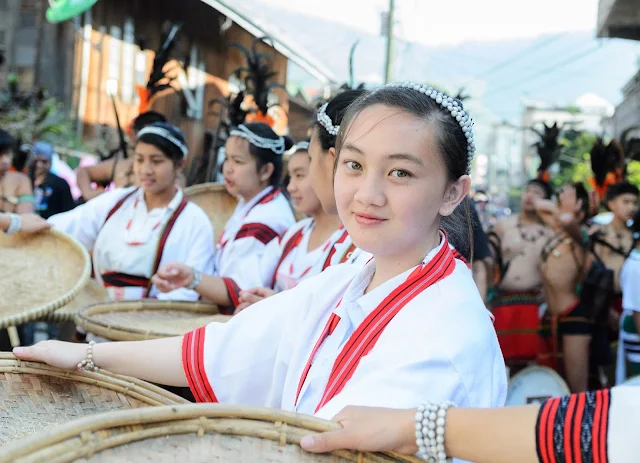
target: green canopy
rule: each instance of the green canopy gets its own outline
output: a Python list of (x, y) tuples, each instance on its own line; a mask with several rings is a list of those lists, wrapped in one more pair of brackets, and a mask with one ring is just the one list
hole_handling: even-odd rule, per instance
[(46, 18), (51, 23), (59, 23), (70, 19), (83, 13), (91, 8), (98, 0), (49, 0), (50, 6), (46, 12)]

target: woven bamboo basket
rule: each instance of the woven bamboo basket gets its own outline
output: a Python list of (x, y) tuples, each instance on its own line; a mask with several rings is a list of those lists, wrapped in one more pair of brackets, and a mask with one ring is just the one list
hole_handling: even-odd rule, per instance
[[(149, 383), (136, 379), (109, 373), (105, 371), (93, 372), (61, 370), (38, 362), (28, 362), (17, 359), (10, 353), (0, 353), (0, 446), (29, 435), (52, 428), (74, 419), (114, 410), (188, 403), (184, 399)], [(0, 455), (5, 453), (0, 449)]]
[(213, 227), (216, 243), (227, 222), (232, 215), (237, 205), (237, 199), (228, 193), (223, 185), (216, 183), (206, 183), (191, 186), (186, 188), (184, 192), (189, 199), (191, 201), (200, 207), (207, 215)]
[(97, 280), (90, 278), (74, 299), (60, 308), (53, 311), (46, 315), (42, 320), (51, 323), (68, 323), (73, 322), (80, 309), (99, 303), (109, 302), (109, 298), (108, 294), (104, 286), (100, 284)]
[(418, 458), (388, 453), (364, 453), (352, 451), (337, 451), (331, 454), (315, 455), (303, 451), (298, 444), (304, 435), (340, 428), (338, 424), (303, 415), (271, 409), (213, 404), (189, 404), (112, 412), (80, 419), (11, 444), (0, 451), (0, 462), (30, 463), (35, 462), (59, 463), (77, 461), (94, 463), (111, 462), (123, 463), (128, 462), (180, 462), (199, 463), (222, 462), (320, 462), (324, 463), (353, 462), (371, 463), (398, 462), (423, 462)]
[(89, 254), (81, 244), (69, 235), (53, 230), (36, 234), (26, 234), (20, 233), (9, 236), (0, 233), (0, 308), (0, 328), (14, 326), (40, 318), (71, 301), (80, 291), (90, 276), (91, 266)]
[(134, 341), (179, 336), (214, 321), (226, 322), (231, 316), (220, 315), (217, 306), (208, 304), (189, 302), (148, 300), (113, 302), (93, 305), (80, 310), (75, 320), (76, 324), (95, 334), (114, 341)]

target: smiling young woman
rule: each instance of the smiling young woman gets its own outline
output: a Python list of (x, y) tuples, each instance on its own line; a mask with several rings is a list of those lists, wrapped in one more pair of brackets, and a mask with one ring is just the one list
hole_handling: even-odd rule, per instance
[[(238, 262), (244, 271), (243, 282), (249, 281), (257, 285), (241, 291), (237, 299), (231, 297), (225, 277), (209, 275), (202, 275), (199, 283), (195, 288), (202, 296), (222, 306), (232, 306), (236, 314), (250, 305), (279, 292), (295, 287), (303, 280), (318, 274), (330, 265), (336, 244), (347, 234), (341, 225), (339, 217), (325, 213), (313, 188), (309, 172), (310, 160), (307, 144), (301, 143), (288, 161), (288, 173), (290, 180), (287, 188), (296, 209), (308, 217), (291, 226), (280, 240), (274, 238), (265, 247), (256, 267), (248, 267), (246, 260)], [(192, 269), (180, 264), (166, 264), (152, 280), (161, 291), (171, 291), (182, 285), (192, 285), (196, 274)]]
[(56, 228), (72, 234), (89, 249), (93, 249), (94, 268), (97, 279), (104, 284), (113, 300), (138, 299), (148, 297), (177, 300), (197, 300), (199, 296), (193, 291), (182, 289), (163, 294), (152, 284), (150, 279), (162, 263), (169, 261), (179, 261), (203, 271), (213, 271), (214, 244), (213, 231), (206, 215), (198, 206), (188, 201), (180, 188), (176, 187), (176, 178), (182, 169), (187, 150), (185, 138), (179, 129), (167, 123), (153, 123), (138, 133), (133, 164), (134, 174), (140, 186), (114, 190), (103, 194), (69, 212), (52, 216), (49, 221)]
[[(253, 305), (226, 323), (213, 323), (180, 337), (146, 342), (98, 344), (92, 348), (93, 361), (98, 367), (160, 383), (181, 386), (189, 384), (197, 400), (271, 407), (330, 418), (349, 405), (382, 406), (407, 409), (426, 400), (451, 401), (461, 406), (484, 407), (503, 406), (506, 396), (506, 371), (491, 319), (477, 291), (469, 268), (455, 257), (440, 226), (442, 217), (449, 215), (467, 195), (470, 181), (468, 174), (474, 150), (471, 120), (459, 101), (418, 84), (401, 83), (363, 94), (351, 104), (337, 131), (335, 196), (337, 211), (357, 246), (374, 255), (366, 265), (336, 265), (288, 290)], [(84, 346), (52, 341), (15, 352), (22, 359), (40, 359), (60, 367), (73, 368), (87, 355)]]

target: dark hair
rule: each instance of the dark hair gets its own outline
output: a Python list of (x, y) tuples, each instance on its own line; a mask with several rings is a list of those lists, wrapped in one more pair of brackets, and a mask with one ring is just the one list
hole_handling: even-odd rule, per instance
[(636, 196), (640, 196), (640, 192), (638, 188), (632, 184), (626, 181), (614, 184), (608, 187), (606, 194), (605, 200), (605, 204), (610, 201), (614, 200), (619, 196), (626, 194), (631, 194)]
[(3, 154), (12, 150), (15, 146), (16, 141), (7, 131), (0, 129), (0, 154)]
[(166, 117), (162, 114), (158, 112), (154, 111), (149, 111), (142, 113), (135, 118), (132, 123), (133, 132), (137, 133), (145, 127), (152, 124), (159, 122), (167, 122)]
[[(349, 90), (339, 94), (329, 101), (325, 112), (329, 117), (334, 125), (341, 125), (343, 118), (347, 109), (351, 103), (368, 92), (365, 90)], [(326, 151), (336, 146), (336, 135), (329, 134), (325, 127), (320, 124), (316, 119), (314, 123), (314, 128), (318, 128), (318, 136), (322, 149)]]
[[(447, 173), (448, 181), (454, 181), (467, 173), (469, 167), (468, 148), (467, 138), (459, 123), (449, 110), (444, 108), (429, 96), (413, 89), (401, 87), (381, 87), (372, 92), (363, 94), (349, 106), (340, 124), (340, 129), (336, 143), (336, 148), (339, 153), (350, 126), (361, 111), (374, 105), (383, 105), (416, 117), (428, 122), (435, 130), (437, 146)], [(456, 242), (473, 247), (473, 231), (470, 214), (469, 203), (465, 200), (450, 216), (441, 218), (442, 226), (450, 236), (456, 236)], [(458, 101), (459, 106), (463, 109), (463, 103)]]
[[(143, 133), (137, 137), (137, 142), (141, 142), (153, 145), (163, 152), (167, 157), (173, 161), (176, 165), (185, 158), (185, 155), (179, 146), (167, 138), (154, 133)], [(186, 139), (183, 133), (178, 127), (166, 122), (157, 122), (148, 125), (145, 127), (157, 127), (166, 131), (180, 143), (186, 147), (187, 145)]]
[[(276, 186), (281, 182), (282, 177), (283, 163), (282, 154), (276, 154), (272, 149), (261, 148), (249, 143), (249, 152), (256, 160), (258, 170), (262, 169), (262, 167), (269, 163), (273, 164), (274, 168), (273, 172), (269, 180), (269, 185)], [(269, 126), (263, 123), (245, 123), (244, 126), (251, 132), (259, 137), (271, 140), (277, 140), (279, 137)], [(292, 148), (294, 143), (292, 137), (282, 137), (284, 140), (284, 150), (287, 151)]]
[(576, 182), (571, 185), (575, 188), (576, 194), (576, 198), (578, 201), (582, 201), (582, 205), (581, 210), (583, 214), (582, 222), (586, 222), (590, 218), (591, 214), (590, 196), (582, 182)]
[(553, 195), (553, 189), (550, 183), (545, 181), (545, 180), (539, 178), (535, 178), (533, 179), (532, 179), (527, 182), (527, 186), (532, 185), (538, 186), (539, 187), (543, 189), (545, 197), (545, 199), (550, 199)]

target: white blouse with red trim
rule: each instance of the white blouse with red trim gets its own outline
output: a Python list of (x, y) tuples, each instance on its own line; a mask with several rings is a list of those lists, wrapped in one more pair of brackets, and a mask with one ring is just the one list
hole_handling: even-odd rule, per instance
[(296, 222), (290, 205), (285, 196), (278, 190), (270, 186), (265, 189), (248, 202), (240, 201), (218, 241), (215, 265), (215, 274), (224, 279), (233, 305), (237, 305), (240, 290), (263, 286), (263, 281), (260, 263), (267, 246), (271, 241), (280, 237)]
[[(365, 295), (363, 293), (375, 271), (375, 259), (363, 267), (356, 265), (336, 265), (286, 291), (253, 305), (226, 323), (214, 323), (185, 335), (183, 342), (183, 366), (191, 388), (197, 400), (280, 408), (330, 419), (347, 405), (354, 405), (408, 408), (425, 401), (452, 401), (461, 406), (484, 407), (502, 406), (506, 398), (506, 371), (494, 328), (468, 269), (462, 262), (452, 258), (444, 271), (441, 256), (450, 253), (444, 242), (425, 258), (424, 264), (408, 271)], [(418, 273), (423, 286), (406, 283)]]
[(311, 233), (314, 227), (314, 219), (306, 218), (301, 220), (291, 227), (279, 241), (274, 240), (267, 245), (261, 263), (261, 270), (263, 274), (263, 287), (271, 287), (275, 277), (275, 284), (272, 288), (277, 292), (294, 288), (303, 280), (318, 274), (331, 264), (331, 259), (336, 253), (335, 248), (347, 233), (343, 226), (338, 229), (320, 246), (312, 250), (308, 249)]
[[(52, 216), (48, 220), (56, 229), (69, 233), (93, 252), (93, 263), (96, 279), (102, 283), (100, 275), (110, 272), (126, 274), (146, 278), (153, 277), (157, 247), (163, 229), (173, 212), (178, 206), (183, 197), (182, 190), (178, 191), (169, 205), (162, 209), (147, 210), (142, 189), (132, 194), (107, 221), (107, 216), (119, 201), (134, 191), (133, 187), (107, 192), (68, 212)], [(212, 226), (206, 215), (196, 204), (189, 202), (177, 219), (165, 243), (160, 264), (167, 262), (180, 262), (198, 269), (204, 273), (211, 273), (213, 269), (214, 251)], [(133, 300), (145, 297), (155, 297), (159, 299), (193, 301), (199, 298), (198, 293), (183, 288), (167, 293), (161, 293), (153, 286), (148, 295), (144, 287), (107, 287), (110, 297), (115, 300)]]

